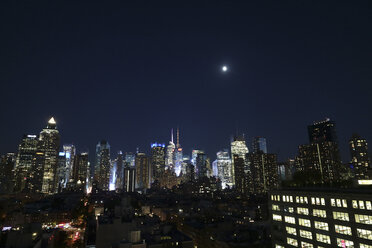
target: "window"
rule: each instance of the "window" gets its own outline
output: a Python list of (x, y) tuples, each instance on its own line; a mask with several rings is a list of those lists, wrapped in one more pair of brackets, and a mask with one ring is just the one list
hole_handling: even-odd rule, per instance
[(286, 230), (288, 234), (295, 235), (296, 237), (297, 233), (296, 228), (286, 226)]
[(285, 217), (285, 222), (292, 224), (295, 224), (295, 218), (294, 217), (286, 216)]
[(347, 226), (337, 225), (335, 225), (335, 232), (338, 233), (348, 235), (352, 235), (351, 228)]
[(317, 209), (313, 209), (313, 216), (317, 217), (326, 218), (326, 211), (324, 210)]
[(371, 201), (366, 201), (366, 209), (368, 210), (372, 210), (372, 206)]
[(370, 230), (361, 229), (357, 228), (357, 233), (358, 237), (370, 240), (372, 240), (372, 231)]
[(317, 233), (316, 236), (316, 240), (323, 243), (331, 244), (330, 236)]
[(372, 223), (372, 216), (368, 215), (363, 215), (355, 214), (355, 221), (358, 223), (368, 224), (371, 225)]
[(289, 213), (293, 213), (294, 212), (294, 208), (293, 207), (289, 207), (288, 209)]
[(333, 212), (333, 218), (337, 220), (348, 221), (349, 221), (349, 217), (348, 213), (340, 212)]
[(365, 201), (359, 200), (359, 208), (361, 209), (365, 209), (364, 202)]
[(346, 199), (337, 199), (331, 198), (331, 206), (336, 207), (342, 207), (347, 208), (347, 203)]
[(281, 215), (273, 214), (273, 220), (276, 221), (282, 221), (282, 216)]
[(308, 239), (312, 239), (312, 233), (309, 231), (303, 230), (298, 231), (300, 232), (300, 237), (307, 238)]
[(278, 205), (274, 205), (274, 203), (272, 206), (272, 210), (280, 211), (280, 207)]
[(301, 242), (301, 248), (312, 248), (315, 247), (311, 244), (306, 242)]
[(358, 204), (356, 200), (352, 200), (352, 204), (353, 208), (358, 208)]
[(297, 247), (298, 245), (298, 241), (296, 239), (288, 238), (287, 239), (287, 244)]
[(275, 248), (285, 248), (285, 247), (277, 244), (276, 243)]
[(362, 244), (361, 242), (360, 247), (361, 248), (372, 248), (372, 245)]
[(339, 247), (354, 248), (354, 244), (353, 241), (345, 240), (346, 239), (337, 238), (337, 246)]
[(299, 218), (298, 221), (299, 219), (299, 225), (308, 227), (312, 227), (311, 226), (310, 220), (306, 219)]
[(315, 197), (317, 198), (313, 197), (311, 199), (312, 205), (323, 205), (324, 207), (325, 203), (325, 199), (323, 198)]
[(306, 197), (300, 196), (296, 196), (296, 203), (298, 203), (307, 204), (308, 202), (308, 198)]
[(322, 230), (329, 231), (329, 228), (328, 223), (324, 222), (315, 221), (314, 224), (315, 228), (318, 229)]
[(346, 199), (342, 199), (342, 206), (345, 208), (347, 208), (347, 203)]
[(305, 215), (309, 215), (309, 211), (308, 208), (304, 208), (298, 207), (297, 209), (297, 213), (300, 214)]

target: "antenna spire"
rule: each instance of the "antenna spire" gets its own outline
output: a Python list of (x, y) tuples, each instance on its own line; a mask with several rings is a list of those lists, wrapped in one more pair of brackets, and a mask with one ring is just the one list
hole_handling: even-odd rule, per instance
[(174, 143), (173, 134), (173, 127), (171, 130), (171, 142)]
[(177, 127), (177, 147), (180, 147), (179, 138), (179, 127)]

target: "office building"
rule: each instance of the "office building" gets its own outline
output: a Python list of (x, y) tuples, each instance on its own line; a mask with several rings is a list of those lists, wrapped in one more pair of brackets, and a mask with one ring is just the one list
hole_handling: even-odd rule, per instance
[(151, 184), (150, 185), (151, 181), (150, 173), (151, 175), (150, 168), (150, 164), (149, 157), (144, 153), (137, 153), (135, 158), (136, 178), (136, 189), (141, 190), (139, 191), (145, 190), (150, 188)]
[(252, 147), (253, 153), (267, 153), (267, 148), (266, 139), (262, 137), (255, 137), (253, 138)]
[(233, 180), (232, 173), (233, 168), (232, 167), (232, 163), (231, 159), (227, 150), (225, 150), (217, 152), (216, 167), (217, 165), (217, 176), (221, 181), (222, 188), (230, 187), (230, 188), (234, 185)]
[(107, 191), (109, 190), (110, 178), (111, 165), (110, 152), (110, 146), (108, 142), (104, 140), (100, 142), (99, 142), (96, 147), (96, 163), (94, 177), (96, 182), (99, 189)]
[(116, 171), (115, 175), (116, 177), (115, 184), (115, 188), (118, 189), (123, 189), (124, 185), (124, 160), (122, 151), (119, 151), (117, 157), (115, 161), (116, 167)]
[(276, 154), (270, 154), (260, 151), (257, 153), (248, 153), (248, 159), (250, 166), (250, 170), (252, 174), (252, 179), (253, 193), (260, 194), (265, 193), (270, 190), (277, 189), (279, 182), (278, 173), (277, 158)]
[(269, 193), (269, 207), (272, 223), (272, 242), (274, 248), (295, 247), (317, 248), (320, 247), (349, 247), (368, 248), (372, 247), (372, 201), (371, 197), (372, 191), (368, 190), (352, 189), (331, 189), (321, 188), (313, 190), (304, 190), (296, 188), (292, 190), (275, 190)]
[(8, 194), (13, 192), (14, 182), (14, 169), (16, 157), (14, 153), (8, 153), (6, 154), (1, 156), (0, 159), (0, 193), (4, 194)]
[(165, 163), (166, 169), (169, 169), (174, 170), (174, 154), (176, 146), (175, 145), (173, 141), (173, 128), (171, 131), (171, 140), (167, 146), (165, 158)]
[(124, 192), (133, 192), (135, 191), (136, 183), (136, 171), (134, 167), (130, 166), (125, 166), (124, 169), (124, 179), (123, 188)]
[(87, 187), (88, 182), (88, 178), (89, 164), (90, 166), (89, 159), (89, 154), (86, 152), (82, 152), (84, 153), (79, 153), (75, 155), (74, 163), (73, 168), (72, 179), (75, 189), (81, 191), (85, 192)]
[(65, 169), (65, 178), (64, 182), (65, 182), (63, 187), (66, 187), (67, 184), (70, 180), (72, 178), (74, 161), (76, 153), (76, 149), (74, 145), (70, 144), (64, 145), (63, 146), (63, 151), (65, 155), (66, 160)]
[[(239, 187), (235, 187), (242, 193), (244, 192), (246, 193), (248, 188), (250, 188), (248, 184), (250, 183), (251, 179), (251, 174), (249, 166), (247, 159), (247, 155), (249, 151), (246, 145), (246, 143), (244, 137), (240, 136), (236, 136), (231, 143), (231, 148), (232, 166), (233, 170), (232, 171), (232, 180), (234, 184), (235, 185), (238, 181)], [(234, 164), (237, 160), (238, 164)], [(244, 173), (238, 175), (237, 173)], [(243, 182), (243, 180), (245, 180), (248, 182)], [(240, 178), (236, 179), (236, 177), (237, 176)]]
[(351, 162), (354, 168), (355, 178), (358, 179), (369, 179), (368, 170), (371, 169), (370, 166), (371, 165), (369, 156), (368, 151), (368, 145), (366, 139), (362, 138), (358, 135), (357, 134), (353, 134), (353, 135), (349, 141), (349, 146), (351, 158)]
[(164, 173), (165, 169), (165, 144), (156, 143), (156, 142), (152, 144), (151, 145), (151, 166), (152, 172), (151, 170), (152, 178), (152, 183), (155, 181), (159, 181), (161, 174)]

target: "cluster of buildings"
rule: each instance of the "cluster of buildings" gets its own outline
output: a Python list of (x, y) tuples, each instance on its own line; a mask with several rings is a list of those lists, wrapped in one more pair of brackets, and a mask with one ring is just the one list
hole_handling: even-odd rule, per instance
[[(324, 184), (329, 184), (354, 177), (361, 180), (370, 178), (370, 162), (366, 140), (355, 134), (351, 138), (349, 142), (351, 157), (350, 163), (343, 164), (341, 160), (334, 122), (328, 119), (308, 125), (309, 144), (299, 145), (298, 156), (283, 163), (277, 161), (277, 154), (268, 153), (266, 139), (262, 137), (254, 137), (250, 152), (243, 136), (235, 136), (232, 140), (229, 148), (217, 152), (214, 162), (203, 150), (197, 149), (192, 150), (191, 156), (185, 154), (180, 142), (179, 128), (177, 128), (176, 143), (173, 138), (173, 129), (168, 146), (162, 143), (152, 143), (149, 154), (142, 152), (119, 152), (113, 159), (109, 142), (103, 140), (98, 143), (93, 157), (87, 152), (77, 153), (76, 146), (69, 144), (60, 145), (60, 135), (55, 121), (52, 117), (39, 135), (24, 135), (19, 145), (17, 153), (9, 153), (1, 157), (0, 192), (19, 192), (52, 194), (64, 191), (81, 191), (89, 193), (91, 190), (135, 192), (134, 191), (144, 192), (152, 187), (171, 188), (185, 182), (195, 182), (207, 179), (220, 185), (221, 189), (234, 189), (242, 194), (261, 194), (277, 188), (281, 180), (290, 180), (296, 172), (314, 175), (311, 180)], [(94, 160), (91, 166), (90, 159)]]

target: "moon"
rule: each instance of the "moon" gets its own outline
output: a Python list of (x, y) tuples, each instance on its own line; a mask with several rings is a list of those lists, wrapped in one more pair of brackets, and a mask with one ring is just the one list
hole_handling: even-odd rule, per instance
[(228, 68), (225, 64), (223, 67), (222, 65), (222, 71), (225, 72), (229, 69)]

